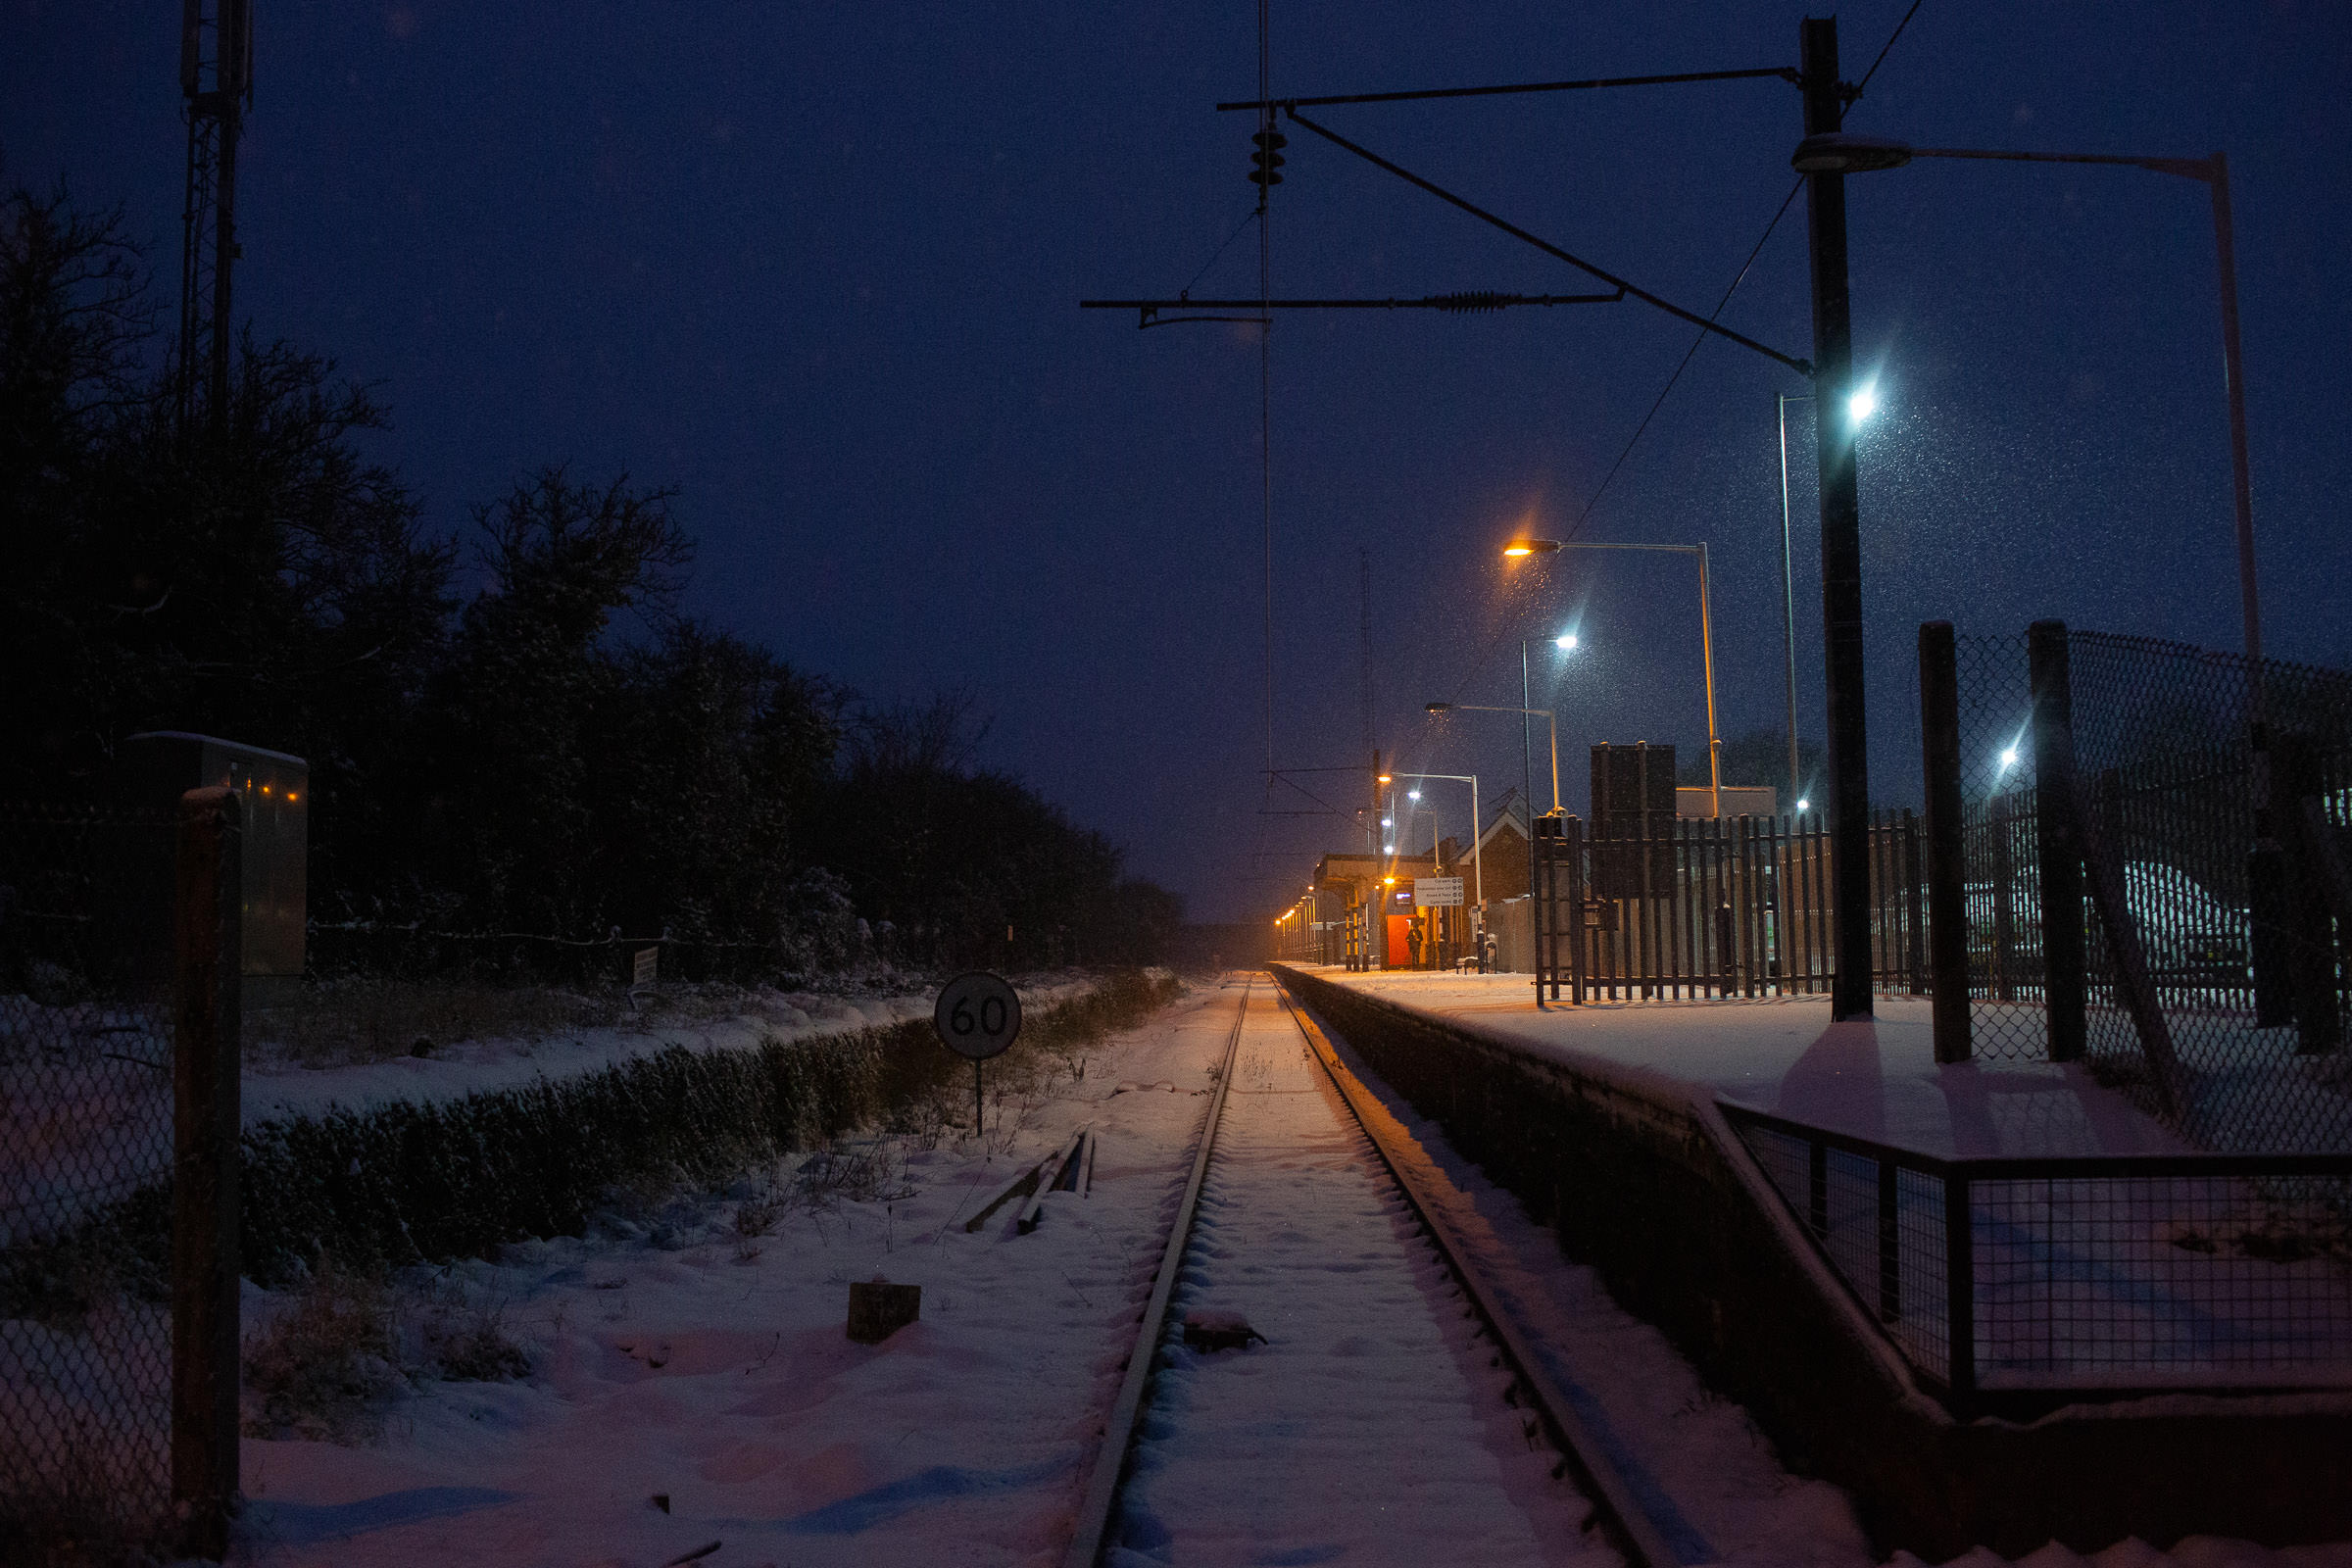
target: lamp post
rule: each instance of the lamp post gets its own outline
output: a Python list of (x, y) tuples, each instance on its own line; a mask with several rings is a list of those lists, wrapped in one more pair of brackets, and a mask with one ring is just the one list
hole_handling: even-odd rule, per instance
[(1833, 125), (1804, 137), (1792, 158), (1792, 167), (1811, 177), (1835, 176), (1895, 169), (1922, 158), (2125, 166), (2204, 182), (2210, 190), (2217, 253), (2217, 270), (2231, 455), (2235, 531), (2243, 634), (2256, 718), (2261, 717), (2261, 634), (2253, 529), (2231, 207), (2226, 155), (2218, 151), (2206, 158), (2082, 154), (1917, 147), (1887, 139), (1847, 135)]
[[(1523, 735), (1527, 716), (1544, 716), (1549, 726), (1552, 815), (1561, 814), (1557, 751), (1556, 714), (1551, 710), (1523, 706), (1516, 708), (1432, 702), (1425, 705), (1427, 712), (1438, 714), (1457, 710), (1515, 712), (1523, 714)], [(1528, 856), (1528, 893), (1532, 901), (1536, 890), (1537, 854), (1534, 835), (1532, 789), (1532, 764), (1526, 764), (1530, 771), (1524, 782), (1531, 819), (1527, 844)], [(1524, 672), (1525, 648), (1523, 644), (1523, 676)]]
[(1556, 716), (1552, 710), (1503, 706), (1458, 704), (1446, 702), (1432, 702), (1425, 705), (1427, 712), (1438, 714), (1453, 711), (1493, 711), (1544, 717), (1549, 725), (1552, 808), (1550, 814), (1559, 814), (1560, 810), (1556, 725)]
[[(1531, 651), (1535, 639), (1522, 638), (1523, 774), (1527, 782), (1527, 808), (1532, 820), (1534, 813), (1532, 795), (1532, 729), (1530, 718), (1535, 710), (1532, 706)], [(1553, 646), (1562, 654), (1573, 652), (1577, 648), (1579, 639), (1575, 633), (1565, 633), (1551, 639)], [(1556, 760), (1555, 756), (1555, 810), (1558, 804), (1556, 798)]]
[(1813, 402), (1811, 394), (1776, 394), (1782, 509), (1781, 525), (1781, 546), (1783, 563), (1784, 623), (1786, 691), (1788, 732), (1788, 743), (1789, 797), (1794, 811), (1805, 808), (1800, 786), (1794, 639), (1792, 558), (1786, 408), (1791, 401)]
[[(1501, 553), (1510, 559), (1551, 554), (1570, 549), (1659, 552), (1693, 555), (1697, 561), (1709, 762), (1710, 816), (1720, 817), (1720, 744), (1717, 727), (1707, 552), (1706, 544), (1688, 545), (1565, 541), (1521, 537), (1508, 540)], [(1573, 638), (1564, 641), (1572, 647)]]
[(1476, 775), (1453, 775), (1431, 773), (1406, 773), (1398, 776), (1409, 778), (1445, 780), (1466, 782), (1471, 786), (1472, 800), (1472, 836), (1475, 901), (1483, 909), (1483, 871), (1480, 853), (1480, 827), (1478, 780)]
[[(1816, 402), (1816, 445), (1822, 562), (1826, 716), (1835, 943), (1832, 988), (1832, 1020), (1866, 1017), (1873, 1013), (1870, 926), (1868, 757), (1858, 480), (1853, 418), (1836, 416), (1851, 411), (1851, 329), (1845, 200), (1839, 169), (1800, 169), (1805, 175), (1814, 351), (1808, 367)], [(1800, 81), (1806, 138), (1839, 134), (1846, 98), (1839, 73), (1836, 18), (1800, 21)]]

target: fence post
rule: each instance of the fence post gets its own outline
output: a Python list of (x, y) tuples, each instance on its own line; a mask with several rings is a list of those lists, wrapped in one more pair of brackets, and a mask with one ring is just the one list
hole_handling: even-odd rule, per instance
[(240, 1124), (241, 1016), (241, 803), (233, 790), (215, 787), (189, 791), (181, 799), (176, 836), (172, 1393), (172, 1490), (184, 1552), (216, 1559), (223, 1556), (239, 1488), (239, 1288), (237, 1170)]
[(2028, 628), (2039, 878), (2040, 929), (2050, 1060), (2080, 1060), (2086, 1043), (2085, 949), (2082, 856), (2072, 809), (2077, 786), (2072, 731), (2068, 637), (2064, 621), (2043, 620)]
[[(1936, 1060), (1941, 1063), (1965, 1061), (1973, 1054), (1965, 889), (1965, 850), (1954, 627), (1947, 621), (1929, 621), (1919, 627), (1919, 650), (1928, 849), (1928, 930), (1932, 970), (1930, 986)], [(1996, 886), (1996, 897), (2006, 901), (2007, 888)]]
[(1973, 1219), (1970, 1183), (1963, 1166), (1947, 1166), (1944, 1175), (1945, 1270), (1947, 1293), (1947, 1380), (1952, 1414), (1966, 1420), (1975, 1390)]
[(1556, 915), (1553, 888), (1557, 867), (1549, 852), (1548, 833), (1556, 830), (1556, 820), (1547, 817), (1536, 817), (1531, 824), (1531, 932), (1534, 948), (1534, 983), (1536, 1004), (1540, 1010), (1544, 1004), (1544, 983), (1556, 964), (1556, 945), (1551, 928)]
[(1920, 821), (1909, 807), (1902, 811), (1903, 882), (1908, 938), (1905, 947), (1909, 988), (1912, 995), (1925, 995), (1928, 990), (1926, 941), (1923, 901), (1924, 879)]
[(2322, 858), (2328, 850), (2325, 831), (2316, 835), (2307, 832), (2305, 802), (2323, 799), (2325, 790), (2321, 758), (2312, 735), (2298, 731), (2274, 731), (2271, 736), (2269, 798), (2274, 826), (2282, 842), (2296, 849), (2287, 859), (2278, 906), (2283, 915), (2285, 965), (2292, 997), (2298, 1054), (2331, 1052), (2339, 1042), (2337, 945)]
[(1569, 929), (1570, 1002), (1581, 1005), (1587, 999), (1586, 976), (1589, 942), (1585, 908), (1589, 894), (1585, 879), (1582, 824), (1579, 818), (1569, 814), (1562, 821), (1569, 884), (1567, 918)]

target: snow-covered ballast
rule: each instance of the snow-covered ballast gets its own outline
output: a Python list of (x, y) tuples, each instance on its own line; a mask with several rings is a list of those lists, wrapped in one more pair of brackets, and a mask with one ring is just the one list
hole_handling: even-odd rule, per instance
[[(2013, 1380), (1960, 1393), (1922, 1372), (1847, 1268), (1826, 1248), (1855, 1216), (1810, 1235), (1801, 1128), (1735, 1126), (1709, 1089), (1625, 1063), (1536, 1054), (1523, 1043), (1279, 964), (1280, 981), (1462, 1153), (1556, 1233), (1567, 1256), (1596, 1268), (1621, 1305), (1663, 1329), (1719, 1392), (1743, 1403), (1779, 1446), (1784, 1463), (1848, 1489), (1877, 1546), (1941, 1561), (1981, 1544), (2017, 1556), (2055, 1539), (2085, 1552), (2132, 1535), (2163, 1544), (2198, 1533), (2283, 1544), (2343, 1539), (2352, 1529), (2352, 1397), (2335, 1369), (2312, 1362), (2308, 1388), (2275, 1371), (2236, 1387), (2132, 1387), (2130, 1378)], [(1756, 1156), (1776, 1141), (1795, 1144), (1794, 1179)]]

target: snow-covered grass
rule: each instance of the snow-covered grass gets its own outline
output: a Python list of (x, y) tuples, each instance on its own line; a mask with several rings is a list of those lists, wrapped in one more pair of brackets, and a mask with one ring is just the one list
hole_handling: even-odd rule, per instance
[[(856, 1012), (787, 1036), (767, 1031), (747, 1042), (669, 1040), (626, 1051), (590, 1069), (516, 1079), (514, 1057), (476, 1064), (498, 1087), (475, 1087), (453, 1099), (447, 1075), (428, 1081), (440, 1095), (376, 1097), (356, 1110), (332, 1102), (321, 1112), (248, 1122), (244, 1144), (246, 1262), (265, 1284), (285, 1278), (321, 1250), (347, 1262), (377, 1266), (466, 1254), (526, 1237), (575, 1233), (615, 1191), (656, 1199), (681, 1187), (713, 1186), (762, 1161), (819, 1146), (860, 1127), (880, 1127), (930, 1142), (967, 1119), (965, 1065), (939, 1046), (924, 1016), (849, 1029)], [(1172, 978), (1136, 973), (1106, 978), (1031, 1014), (1032, 1023), (990, 1072), (1001, 1093), (1080, 1071), (1090, 1035), (1133, 1021), (1172, 994)]]
[[(530, 986), (494, 990), (463, 982), (337, 981), (304, 992), (298, 1004), (249, 1016), (243, 1112), (248, 1125), (289, 1115), (320, 1115), (335, 1106), (355, 1110), (389, 1102), (431, 1102), (591, 1072), (675, 1046), (695, 1051), (749, 1049), (767, 1039), (789, 1042), (928, 1019), (936, 990), (914, 976), (879, 973), (820, 991), (665, 983), (631, 1001), (620, 992), (588, 993)], [(1062, 971), (1018, 977), (1016, 987), (1028, 1012), (1046, 1012), (1084, 997), (1102, 983), (1100, 975)]]
[[(1122, 1036), (1063, 1051), (1069, 1067), (993, 1080), (989, 1126), (860, 1133), (767, 1164), (718, 1189), (605, 1207), (583, 1237), (523, 1241), (487, 1259), (393, 1271), (392, 1295), (433, 1289), (499, 1305), (501, 1331), (530, 1358), (521, 1380), (456, 1382), (419, 1361), (372, 1405), (381, 1435), (359, 1446), (253, 1436), (245, 1446), (244, 1560), (292, 1568), (450, 1561), (653, 1566), (718, 1540), (717, 1563), (1045, 1562), (1058, 1549), (1156, 1252), (1157, 1229), (1182, 1178), (1230, 1014), (1209, 991)], [(1009, 1207), (975, 1235), (962, 1225), (997, 1190), (1090, 1120), (1101, 1143), (1091, 1197), (1054, 1193), (1036, 1234), (1017, 1236)], [(920, 1320), (877, 1347), (851, 1343), (843, 1330), (849, 1283), (878, 1275), (923, 1287)], [(295, 1309), (300, 1292), (251, 1293), (248, 1314), (265, 1325)]]

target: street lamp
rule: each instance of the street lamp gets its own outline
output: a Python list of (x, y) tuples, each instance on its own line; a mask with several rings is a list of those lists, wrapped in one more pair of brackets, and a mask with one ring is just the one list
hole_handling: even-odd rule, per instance
[[(1840, 174), (1895, 169), (1921, 158), (2127, 166), (2203, 182), (2209, 187), (2215, 230), (2231, 457), (2243, 633), (2256, 718), (2261, 717), (2261, 637), (2251, 506), (2250, 468), (2244, 406), (2238, 308), (2229, 172), (2225, 154), (2218, 151), (2206, 158), (2079, 154), (1916, 147), (1897, 141), (1833, 131), (1805, 136), (1792, 156), (1792, 167), (1802, 173)], [(1867, 387), (1854, 395), (1858, 418), (1866, 414)]]
[(1557, 815), (1561, 810), (1559, 792), (1556, 729), (1556, 716), (1552, 710), (1503, 706), (1458, 704), (1446, 702), (1432, 702), (1425, 705), (1426, 710), (1434, 715), (1462, 710), (1506, 712), (1545, 717), (1550, 727), (1550, 741), (1552, 814)]
[[(1480, 823), (1478, 782), (1476, 775), (1450, 775), (1431, 773), (1405, 773), (1403, 777), (1425, 779), (1439, 779), (1470, 783), (1472, 794), (1472, 836), (1475, 901), (1483, 909), (1483, 870), (1480, 859)], [(1420, 796), (1420, 790), (1409, 791), (1408, 798), (1417, 800)]]
[[(1659, 552), (1694, 555), (1697, 560), (1709, 759), (1710, 816), (1720, 817), (1720, 747), (1717, 725), (1707, 553), (1706, 544), (1683, 545), (1550, 540), (1520, 536), (1507, 542), (1502, 553), (1508, 559), (1557, 553), (1568, 549)], [(1573, 648), (1576, 640), (1571, 636), (1557, 640), (1562, 649)]]

